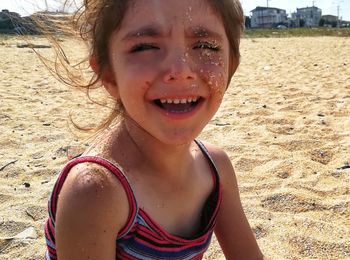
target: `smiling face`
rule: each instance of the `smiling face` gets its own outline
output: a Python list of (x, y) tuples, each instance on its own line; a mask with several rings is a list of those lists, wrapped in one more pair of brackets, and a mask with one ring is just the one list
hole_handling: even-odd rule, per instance
[(229, 80), (229, 44), (224, 27), (219, 17), (204, 0), (136, 0), (131, 5), (124, 18), (120, 28), (112, 34), (109, 45), (110, 71), (113, 79), (106, 86), (108, 91), (121, 102), (125, 110), (125, 122), (131, 122), (142, 132), (168, 144), (180, 144), (190, 142), (197, 136), (219, 108)]

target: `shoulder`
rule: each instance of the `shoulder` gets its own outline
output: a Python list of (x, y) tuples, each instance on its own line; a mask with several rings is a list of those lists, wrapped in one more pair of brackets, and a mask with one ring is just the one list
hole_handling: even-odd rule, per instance
[[(59, 222), (59, 218), (66, 219), (71, 217), (80, 216), (82, 221), (87, 221), (91, 222), (96, 221), (98, 223), (103, 221), (109, 225), (115, 227), (114, 233), (126, 223), (128, 214), (128, 202), (125, 189), (116, 176), (107, 169), (95, 163), (88, 163), (84, 162), (74, 166), (70, 171), (61, 189), (58, 200), (56, 218)], [(114, 206), (118, 204), (118, 208)]]
[(208, 151), (208, 152), (210, 156), (213, 160), (218, 171), (222, 184), (225, 186), (226, 183), (230, 181), (232, 182), (235, 177), (235, 173), (230, 159), (227, 153), (221, 148), (215, 145), (208, 142), (202, 141), (201, 141)]
[(112, 208), (111, 205), (123, 205), (126, 207), (120, 207), (118, 211), (121, 213), (128, 207), (128, 203), (126, 193), (124, 187), (115, 175), (111, 171), (100, 165), (90, 162), (85, 162), (77, 165), (72, 168), (69, 173), (62, 188), (60, 195), (60, 199), (65, 196), (73, 196), (70, 199), (78, 200), (78, 202), (85, 202), (92, 206), (92, 204), (96, 208), (100, 208), (105, 207)]
[[(126, 194), (122, 185), (114, 175), (107, 169), (99, 165), (92, 163), (82, 163), (73, 167), (70, 171), (63, 185), (58, 198), (56, 217), (56, 225), (55, 229), (56, 237), (56, 243), (58, 255), (63, 259), (80, 259), (89, 257), (103, 259), (114, 257), (115, 251), (115, 242), (118, 233), (127, 222), (129, 208)], [(84, 252), (77, 250), (74, 245), (80, 246), (84, 245)]]

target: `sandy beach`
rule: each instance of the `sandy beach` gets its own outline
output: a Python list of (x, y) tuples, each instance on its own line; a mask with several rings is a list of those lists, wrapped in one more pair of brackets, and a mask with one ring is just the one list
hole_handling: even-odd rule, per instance
[[(273, 259), (350, 259), (350, 38), (331, 37), (299, 38), (265, 38), (243, 39), (241, 43), (241, 64), (228, 89), (223, 104), (216, 116), (204, 130), (200, 138), (219, 145), (227, 151), (236, 170), (243, 206), (259, 244), (265, 255)], [(43, 259), (45, 248), (43, 225), (47, 215), (46, 210), (48, 198), (59, 171), (68, 158), (84, 149), (89, 142), (86, 136), (79, 136), (71, 130), (68, 121), (70, 112), (80, 123), (90, 124), (98, 121), (106, 110), (89, 102), (83, 92), (64, 86), (53, 78), (31, 49), (16, 47), (25, 40), (17, 37), (0, 37), (0, 255), (0, 259)], [(215, 239), (204, 259), (225, 259)], [(71, 46), (71, 55), (80, 56), (84, 47), (73, 39), (65, 39), (62, 43)], [(33, 43), (46, 44), (42, 38), (32, 38)], [(52, 49), (40, 49), (44, 55), (50, 55)]]

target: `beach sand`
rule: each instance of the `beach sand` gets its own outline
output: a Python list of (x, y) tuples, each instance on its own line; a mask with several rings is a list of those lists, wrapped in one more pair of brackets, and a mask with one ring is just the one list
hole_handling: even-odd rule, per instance
[[(350, 259), (350, 54), (350, 38), (326, 37), (310, 38), (275, 38), (243, 39), (241, 43), (241, 64), (228, 89), (220, 110), (203, 132), (201, 138), (223, 147), (229, 155), (236, 170), (243, 206), (259, 244), (265, 255), (273, 259)], [(43, 226), (46, 216), (47, 200), (60, 169), (70, 156), (84, 149), (90, 141), (73, 133), (68, 123), (69, 112), (81, 123), (95, 123), (106, 109), (93, 107), (83, 92), (67, 87), (56, 81), (38, 59), (35, 53), (29, 48), (17, 48), (16, 44), (24, 41), (19, 37), (0, 38), (0, 259), (42, 259), (45, 249)], [(204, 259), (225, 259), (215, 239)], [(84, 46), (67, 38), (63, 43), (71, 46), (71, 55), (79, 56)], [(35, 228), (23, 238), (3, 239), (12, 237), (31, 227)], [(52, 49), (41, 49), (42, 53), (48, 56)], [(36, 38), (31, 40), (38, 44), (46, 41)]]

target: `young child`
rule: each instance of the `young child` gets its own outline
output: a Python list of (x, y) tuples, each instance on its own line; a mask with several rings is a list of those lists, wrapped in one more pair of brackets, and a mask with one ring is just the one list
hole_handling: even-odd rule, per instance
[(84, 14), (87, 23), (80, 25), (89, 31), (91, 49), (90, 64), (97, 77), (96, 84), (99, 80), (121, 108), (121, 120), (112, 127), (81, 156), (69, 162), (62, 171), (58, 179), (49, 202), (49, 216), (45, 230), (47, 242), (47, 259), (71, 260), (90, 259), (201, 259), (209, 244), (214, 231), (226, 259), (263, 259), (262, 255), (242, 209), (234, 171), (226, 153), (213, 145), (195, 139), (219, 108), (225, 92), (239, 63), (239, 39), (243, 24), (243, 14), (239, 0), (86, 0)]

